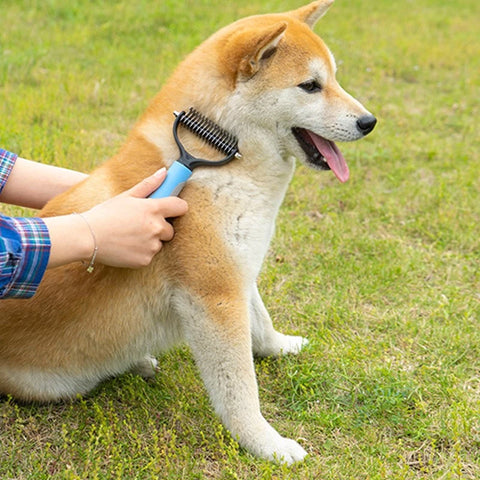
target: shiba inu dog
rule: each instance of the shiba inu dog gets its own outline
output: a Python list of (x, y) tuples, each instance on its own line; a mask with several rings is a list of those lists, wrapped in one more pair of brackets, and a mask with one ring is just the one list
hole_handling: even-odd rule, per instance
[[(275, 219), (294, 170), (296, 159), (316, 169), (331, 170), (342, 183), (349, 178), (349, 169), (335, 142), (359, 140), (373, 129), (377, 120), (360, 103), (342, 89), (335, 79), (335, 60), (326, 45), (311, 29), (334, 0), (320, 0), (285, 14), (260, 15), (242, 19), (218, 31), (186, 57), (144, 113), (117, 154), (93, 172), (87, 180), (51, 201), (42, 212), (43, 217), (84, 211), (129, 188), (164, 165), (168, 167), (178, 155), (172, 136), (172, 112), (194, 107), (238, 138), (242, 158), (219, 168), (197, 168), (181, 194), (189, 204), (189, 213), (173, 222), (177, 236), (161, 250), (149, 266), (139, 270), (121, 269), (98, 265), (92, 274), (87, 274), (83, 265), (73, 264), (48, 271), (36, 295), (30, 300), (4, 300), (0, 302), (0, 392), (27, 401), (53, 401), (85, 394), (103, 380), (131, 369), (152, 377), (159, 368), (154, 356), (183, 341), (190, 347), (216, 413), (242, 446), (257, 456), (290, 463), (301, 460), (307, 453), (296, 441), (282, 437), (261, 414), (252, 356), (275, 356), (299, 352), (307, 342), (304, 338), (277, 333), (262, 301), (256, 282), (274, 230)], [(219, 154), (190, 132), (182, 132), (187, 149), (202, 158), (214, 159)]]

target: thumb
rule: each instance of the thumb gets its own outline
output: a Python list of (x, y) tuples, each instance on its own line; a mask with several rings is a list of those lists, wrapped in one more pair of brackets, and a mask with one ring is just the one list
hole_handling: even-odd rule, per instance
[(146, 178), (124, 193), (129, 196), (140, 198), (145, 198), (147, 197), (162, 184), (166, 177), (167, 172), (165, 166), (152, 175)]

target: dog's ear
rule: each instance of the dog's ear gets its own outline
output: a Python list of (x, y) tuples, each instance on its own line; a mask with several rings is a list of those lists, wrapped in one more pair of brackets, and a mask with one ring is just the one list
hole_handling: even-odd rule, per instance
[(312, 30), (316, 23), (326, 12), (333, 2), (335, 0), (319, 0), (294, 11), (288, 12), (288, 16), (289, 15), (307, 24)]
[(249, 38), (245, 45), (246, 47), (246, 52), (239, 64), (238, 73), (244, 78), (250, 78), (258, 72), (261, 67), (263, 61), (271, 57), (276, 51), (278, 45), (282, 38), (287, 27), (287, 22), (281, 22), (259, 31)]

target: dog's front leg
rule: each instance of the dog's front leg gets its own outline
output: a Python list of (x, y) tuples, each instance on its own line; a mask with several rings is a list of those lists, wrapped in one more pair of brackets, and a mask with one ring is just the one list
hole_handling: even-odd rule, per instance
[(270, 316), (262, 300), (256, 284), (254, 284), (252, 288), (250, 303), (251, 333), (252, 335), (252, 347), (254, 355), (262, 357), (271, 356), (278, 356), (290, 353), (296, 354), (309, 342), (305, 337), (285, 335), (274, 329)]
[(264, 418), (261, 414), (252, 353), (247, 303), (230, 298), (219, 298), (203, 298), (201, 303), (190, 300), (188, 309), (183, 301), (182, 314), (188, 313), (185, 319), (185, 334), (215, 409), (223, 423), (240, 445), (258, 457), (289, 463), (301, 460), (307, 452), (295, 441), (281, 436)]

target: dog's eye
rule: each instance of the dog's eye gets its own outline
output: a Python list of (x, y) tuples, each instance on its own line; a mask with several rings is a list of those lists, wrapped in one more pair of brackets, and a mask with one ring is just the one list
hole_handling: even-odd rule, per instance
[(305, 82), (298, 85), (298, 87), (299, 87), (308, 93), (315, 93), (321, 91), (322, 89), (321, 85), (316, 81), (315, 80), (312, 80)]

